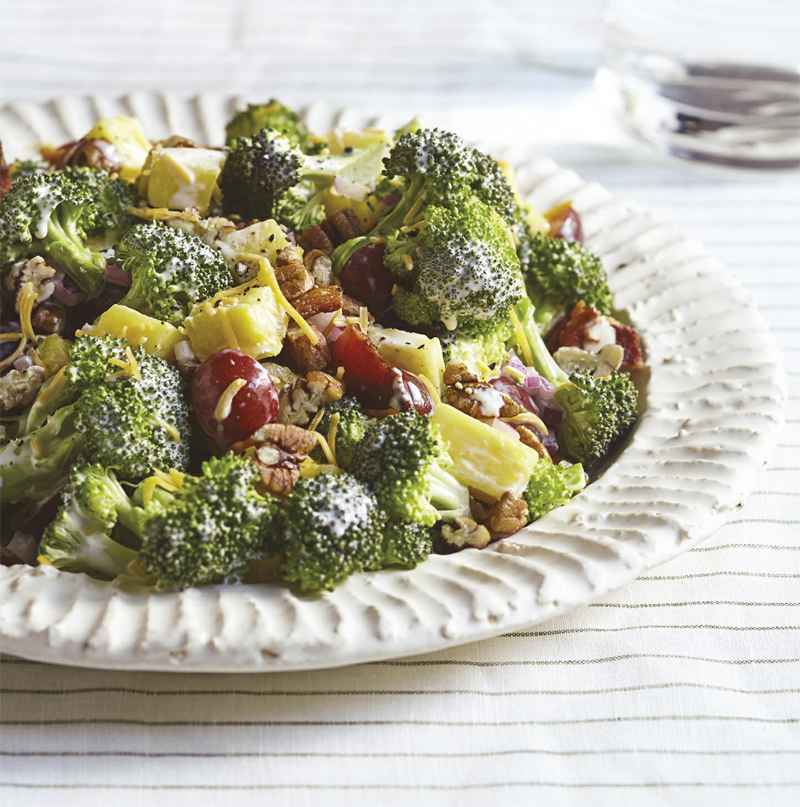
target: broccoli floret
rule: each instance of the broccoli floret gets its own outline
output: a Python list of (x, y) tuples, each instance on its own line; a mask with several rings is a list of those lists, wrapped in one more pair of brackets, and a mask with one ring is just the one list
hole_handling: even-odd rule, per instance
[(298, 584), (303, 591), (332, 589), (336, 581), (356, 572), (380, 569), (383, 560), (382, 533), (386, 517), (371, 492), (364, 484), (348, 473), (336, 474), (320, 474), (311, 478), (301, 478), (278, 510), (274, 523), (271, 551), (284, 554), (278, 573), (284, 581)]
[(452, 361), (463, 363), (470, 369), (481, 374), (487, 371), (493, 366), (506, 360), (508, 354), (506, 343), (513, 334), (513, 327), (507, 316), (502, 316), (494, 320), (488, 321), (483, 328), (471, 334), (466, 334), (459, 330), (440, 335), (445, 365)]
[(117, 520), (117, 508), (131, 509), (130, 501), (112, 472), (97, 464), (87, 465), (79, 464), (72, 467), (67, 484), (62, 494), (62, 505), (54, 520), (45, 530), (39, 549), (39, 554), (55, 567), (67, 572), (83, 572), (96, 577), (112, 579), (126, 572), (130, 563), (138, 558), (136, 550), (114, 540), (112, 533)]
[(582, 465), (578, 464), (571, 465), (565, 462), (554, 464), (548, 459), (542, 457), (536, 464), (522, 497), (528, 505), (528, 523), (533, 522), (555, 507), (568, 503), (573, 496), (585, 488), (586, 480)]
[(324, 221), (326, 215), (323, 200), (325, 188), (319, 190), (314, 182), (306, 180), (288, 189), (275, 204), (274, 218), (294, 232), (301, 232), (307, 228)]
[(140, 199), (139, 193), (133, 184), (119, 178), (111, 179), (109, 169), (95, 169), (87, 167), (66, 167), (63, 174), (90, 194), (96, 212), (91, 224), (86, 225), (87, 234), (104, 236), (111, 245), (141, 220), (129, 212), (127, 208), (138, 206)]
[(59, 489), (68, 475), (70, 466), (80, 455), (83, 444), (83, 435), (76, 430), (76, 414), (73, 406), (69, 405), (59, 409), (40, 426), (26, 435), (3, 445), (0, 449), (0, 493), (4, 504), (10, 504), (28, 498), (40, 500), (49, 497)]
[(309, 154), (317, 153), (321, 145), (310, 140), (309, 130), (294, 111), (284, 106), (274, 98), (266, 104), (249, 104), (246, 109), (237, 112), (226, 126), (226, 143), (230, 145), (239, 137), (254, 137), (265, 128), (271, 128), (283, 134), (304, 153)]
[[(345, 396), (338, 401), (326, 406), (324, 413), (316, 429), (322, 436), (327, 436), (333, 416), (338, 413), (339, 417), (334, 440), (335, 452), (338, 465), (347, 471), (352, 463), (359, 446), (369, 428), (374, 424), (375, 420), (367, 417), (363, 412), (357, 400), (350, 396)], [(318, 446), (312, 454), (312, 458), (322, 460), (322, 452)]]
[(428, 417), (410, 411), (389, 416), (370, 427), (360, 445), (350, 468), (353, 475), (374, 487), (379, 504), (393, 521), (418, 523), (424, 526), (432, 526), (436, 521), (469, 514), (469, 490), (454, 478), (446, 469), (452, 462), (436, 428)]
[(588, 369), (569, 375), (569, 382), (556, 389), (555, 399), (564, 412), (564, 418), (557, 437), (560, 450), (581, 463), (604, 456), (608, 451), (613, 441), (627, 429), (636, 419), (637, 392), (629, 375), (622, 372), (615, 372), (605, 378), (595, 378)]
[(615, 372), (605, 378), (596, 378), (588, 371), (582, 371), (568, 376), (557, 364), (547, 349), (539, 333), (532, 301), (526, 298), (518, 303), (513, 311), (520, 322), (516, 339), (522, 355), (533, 364), (538, 373), (550, 381), (556, 388), (554, 398), (565, 414), (557, 436), (558, 448), (574, 461), (584, 463), (603, 456), (607, 453), (613, 441), (627, 430), (636, 419), (637, 392), (629, 375), (623, 372)]
[(423, 206), (413, 224), (387, 234), (384, 264), (403, 280), (394, 290), (394, 305), (398, 316), (413, 324), (437, 324), (450, 331), (459, 328), (467, 334), (486, 331), (488, 322), (504, 319), (509, 309), (524, 293), (522, 278), (515, 250), (509, 239), (507, 227), (498, 214), (474, 196), (464, 193), (449, 207)]
[(50, 172), (54, 169), (50, 163), (44, 160), (29, 159), (27, 160), (16, 160), (9, 166), (10, 174), (13, 180), (18, 180), (25, 176)]
[(260, 477), (257, 466), (248, 459), (229, 453), (203, 463), (201, 477), (184, 477), (181, 489), (171, 495), (164, 492), (140, 528), (141, 547), (138, 560), (148, 574), (156, 578), (158, 585), (185, 588), (203, 583), (230, 581), (238, 579), (246, 572), (249, 562), (263, 557), (263, 536), (278, 501), (258, 494), (253, 486)]
[(536, 308), (535, 318), (541, 333), (546, 333), (557, 320), (564, 316), (581, 300), (605, 316), (611, 311), (611, 295), (608, 285), (606, 272), (599, 258), (577, 242), (572, 242), (535, 233), (527, 242), (527, 272), (525, 280), (528, 293)]
[(433, 542), (436, 532), (435, 528), (412, 522), (401, 522), (389, 520), (384, 527), (383, 552), (383, 566), (398, 566), (406, 568), (413, 568), (427, 558), (433, 550)]
[(9, 190), (0, 200), (0, 266), (31, 255), (47, 255), (56, 260), (89, 297), (96, 297), (104, 288), (106, 263), (103, 256), (89, 250), (85, 244), (87, 224), (91, 225), (97, 214), (88, 191), (58, 173), (44, 173), (25, 176), (14, 182)]
[[(380, 173), (380, 161), (384, 148), (382, 144), (324, 157), (306, 155), (286, 136), (273, 129), (265, 128), (254, 137), (239, 137), (228, 146), (228, 156), (220, 178), (223, 195), (223, 209), (226, 215), (239, 214), (246, 220), (254, 218), (261, 220), (278, 217), (280, 199), (292, 188), (303, 181), (307, 187), (300, 193), (308, 193), (312, 184), (318, 191), (330, 186), (337, 175), (362, 184), (377, 179)], [(296, 212), (296, 204), (291, 204), (289, 209)]]
[(121, 304), (174, 325), (180, 325), (193, 305), (233, 286), (233, 279), (222, 254), (206, 244), (198, 236), (161, 224), (137, 224), (122, 239), (116, 247), (116, 262), (132, 274), (132, 285)]
[(478, 198), (493, 209), (511, 226), (516, 222), (517, 205), (513, 189), (498, 162), (493, 158), (475, 149), (473, 153), (476, 167), (476, 177), (471, 186), (474, 193)]
[[(50, 403), (42, 405), (47, 414), (43, 424), (0, 449), (0, 476), (3, 499), (11, 502), (26, 498), (39, 498), (59, 487), (67, 477), (70, 463), (83, 456), (114, 470), (125, 480), (137, 480), (157, 469), (187, 468), (189, 460), (190, 424), (183, 383), (177, 371), (160, 358), (147, 354), (142, 347), (132, 352), (124, 339), (88, 337), (79, 338), (71, 349), (70, 362), (65, 369), (63, 386), (54, 396), (60, 405), (51, 411)], [(39, 395), (48, 390), (44, 386)]]

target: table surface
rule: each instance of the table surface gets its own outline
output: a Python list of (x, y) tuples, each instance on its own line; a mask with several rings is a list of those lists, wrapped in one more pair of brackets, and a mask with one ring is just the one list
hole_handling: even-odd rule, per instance
[(135, 5), (84, 0), (68, 5), (48, 0), (5, 0), (0, 6), (0, 103), (158, 87), (182, 96), (210, 90), (302, 105), (316, 100), (370, 110), (403, 109), (474, 140), (515, 145), (521, 154), (542, 153), (678, 222), (752, 290), (783, 352), (789, 383), (787, 426), (759, 486), (732, 520), (706, 543), (586, 608), (529, 630), (439, 653), (330, 671), (242, 676), (89, 671), (1, 657), (0, 804), (122, 804), (250, 805), (271, 797), (281, 804), (436, 804), (483, 805), (538, 798), (549, 804), (790, 805), (800, 800), (800, 596), (800, 185), (797, 174), (740, 173), (681, 164), (646, 150), (621, 134), (592, 91), (601, 5), (594, 0), (553, 4), (407, 1), (274, 4), (138, 0)]

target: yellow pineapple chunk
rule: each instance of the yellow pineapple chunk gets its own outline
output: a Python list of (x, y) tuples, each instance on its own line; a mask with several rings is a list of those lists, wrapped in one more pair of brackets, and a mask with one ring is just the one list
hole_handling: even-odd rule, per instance
[(194, 352), (201, 362), (220, 349), (231, 348), (244, 352), (256, 359), (260, 359), (277, 355), (281, 350), (288, 324), (288, 313), (280, 304), (271, 288), (264, 283), (263, 271), (256, 280), (219, 293), (213, 297), (194, 306), (190, 314), (184, 321), (184, 327)]
[(274, 266), (276, 262), (277, 253), (290, 243), (283, 229), (273, 220), (266, 220), (232, 232), (215, 243), (228, 261), (235, 262), (238, 255), (245, 253), (263, 256)]
[(142, 346), (146, 352), (164, 359), (170, 363), (174, 361), (175, 345), (184, 338), (179, 329), (170, 324), (148, 316), (120, 304), (115, 304), (105, 311), (96, 322), (97, 330), (91, 331), (94, 336), (110, 335), (114, 337), (127, 339), (130, 346), (134, 348)]
[(138, 182), (140, 194), (146, 197), (151, 207), (178, 210), (196, 208), (202, 216), (208, 211), (215, 186), (225, 160), (225, 153), (219, 150), (200, 148), (154, 148), (149, 154)]

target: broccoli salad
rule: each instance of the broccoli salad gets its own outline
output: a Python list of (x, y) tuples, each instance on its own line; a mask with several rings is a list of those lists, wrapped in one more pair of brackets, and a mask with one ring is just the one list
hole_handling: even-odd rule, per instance
[(275, 583), (309, 593), (326, 590), (353, 573), (416, 566), (430, 554), (485, 548), (571, 500), (624, 440), (636, 418), (637, 394), (629, 372), (643, 367), (638, 333), (614, 317), (603, 263), (583, 246), (580, 218), (568, 202), (542, 215), (520, 196), (511, 167), (467, 146), (458, 135), (413, 121), (398, 131), (334, 129), (323, 137), (310, 132), (293, 110), (272, 100), (240, 111), (227, 123), (225, 148), (212, 148), (177, 135), (151, 143), (138, 120), (123, 116), (101, 120), (78, 142), (42, 146), (39, 160), (0, 161), (0, 262), (2, 302), (0, 345), (0, 483), (3, 564), (45, 565), (106, 580), (125, 578), (159, 589), (180, 589), (208, 583)]

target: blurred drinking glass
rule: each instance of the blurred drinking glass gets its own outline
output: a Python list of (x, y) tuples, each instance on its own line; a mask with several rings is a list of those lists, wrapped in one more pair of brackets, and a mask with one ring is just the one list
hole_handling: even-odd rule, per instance
[(800, 166), (800, 0), (607, 0), (605, 13), (603, 58), (597, 76), (598, 88), (629, 130), (677, 157), (754, 168), (790, 168)]

